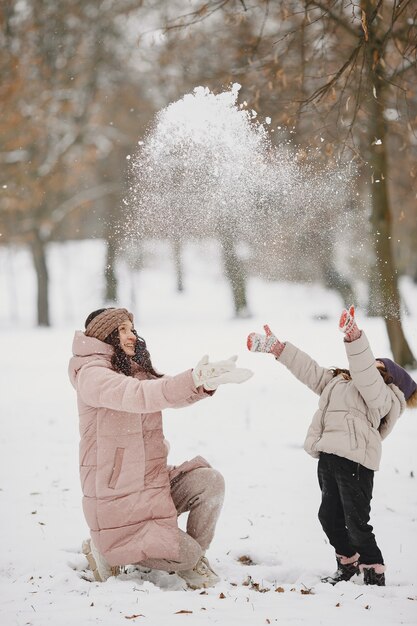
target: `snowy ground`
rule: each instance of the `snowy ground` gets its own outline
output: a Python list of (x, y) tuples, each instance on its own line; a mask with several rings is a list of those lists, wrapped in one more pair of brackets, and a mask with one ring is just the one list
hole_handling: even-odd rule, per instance
[[(226, 625), (301, 624), (376, 625), (417, 624), (417, 498), (416, 479), (417, 411), (407, 411), (383, 446), (382, 468), (376, 475), (372, 519), (387, 565), (387, 588), (364, 587), (359, 580), (330, 587), (319, 582), (321, 576), (334, 571), (334, 557), (316, 518), (320, 497), (316, 476), (316, 462), (301, 449), (305, 433), (318, 399), (268, 356), (248, 354), (245, 345), (246, 334), (268, 322), (281, 340), (292, 340), (324, 365), (346, 364), (343, 345), (337, 324), (342, 304), (336, 295), (315, 285), (276, 284), (253, 279), (249, 282), (249, 298), (253, 316), (250, 320), (233, 320), (229, 291), (221, 276), (216, 250), (212, 245), (198, 255), (192, 245), (186, 250), (185, 294), (177, 295), (170, 265), (160, 254), (148, 255), (148, 268), (132, 278), (120, 269), (123, 285), (120, 303), (135, 310), (138, 329), (147, 340), (156, 367), (171, 374), (193, 366), (205, 352), (215, 359), (239, 354), (239, 364), (253, 369), (256, 375), (243, 386), (223, 386), (213, 398), (188, 408), (164, 413), (165, 433), (171, 444), (170, 462), (177, 463), (200, 453), (225, 475), (227, 491), (225, 504), (214, 543), (207, 555), (223, 581), (206, 592), (178, 590), (178, 577), (157, 573), (143, 580), (133, 573), (102, 583), (89, 582), (85, 559), (80, 553), (81, 540), (88, 535), (82, 513), (78, 471), (78, 430), (75, 397), (66, 373), (74, 328), (80, 328), (87, 313), (101, 305), (103, 251), (100, 242), (54, 246), (50, 254), (53, 329), (33, 329), (33, 274), (25, 252), (0, 249), (0, 342), (0, 413), (3, 421), (0, 433), (0, 498), (2, 514), (0, 592), (0, 623), (5, 626), (66, 626), (72, 624), (113, 626), (127, 622), (160, 626), (218, 624)], [(405, 332), (413, 350), (417, 354), (417, 287), (406, 281), (401, 286), (411, 314), (404, 319)], [(391, 356), (382, 320), (368, 319), (360, 308), (357, 315), (377, 354)], [(253, 560), (252, 566), (238, 561), (243, 555)]]

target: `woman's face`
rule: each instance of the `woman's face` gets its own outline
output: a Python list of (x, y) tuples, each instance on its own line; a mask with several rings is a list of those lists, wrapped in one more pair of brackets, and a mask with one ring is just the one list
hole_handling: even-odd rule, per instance
[(135, 355), (136, 336), (133, 332), (133, 325), (128, 319), (118, 326), (118, 328), (120, 345), (122, 349), (127, 355), (131, 357)]

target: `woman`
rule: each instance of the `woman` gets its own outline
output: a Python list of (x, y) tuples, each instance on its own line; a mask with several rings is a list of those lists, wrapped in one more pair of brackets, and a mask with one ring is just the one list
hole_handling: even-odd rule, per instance
[(365, 334), (356, 325), (353, 305), (349, 311), (343, 310), (338, 327), (344, 334), (344, 342), (350, 370), (322, 368), (310, 357), (289, 342), (283, 343), (265, 326), (266, 335), (251, 333), (246, 341), (250, 351), (272, 353), (299, 380), (320, 396), (319, 405), (307, 433), (304, 448), (309, 454), (318, 459), (318, 477), (322, 496), (319, 517), (323, 529), (336, 553), (337, 573), (321, 580), (333, 584), (346, 581), (363, 571), (364, 584), (385, 586), (385, 567), (383, 557), (369, 523), (374, 474), (379, 468), (381, 456), (381, 442), (388, 435), (407, 406), (417, 406), (417, 384), (404, 369), (389, 359), (375, 359)]
[[(219, 579), (204, 555), (212, 539), (224, 496), (223, 477), (200, 456), (175, 468), (167, 465), (168, 446), (163, 434), (161, 409), (187, 406), (211, 395), (220, 384), (245, 382), (253, 373), (236, 367), (236, 357), (217, 363), (209, 363), (206, 355), (193, 370), (188, 370), (172, 377), (161, 375), (154, 370), (145, 342), (134, 329), (133, 315), (124, 308), (106, 308), (91, 312), (85, 323), (85, 332), (76, 331), (73, 344), (73, 354), (69, 366), (70, 381), (76, 390), (80, 420), (80, 471), (83, 494), (83, 508), (92, 539), (84, 542), (83, 549), (96, 580), (103, 581), (119, 572), (121, 565), (132, 564), (178, 573), (192, 589), (216, 585)], [(177, 516), (189, 510), (186, 533), (178, 529)]]

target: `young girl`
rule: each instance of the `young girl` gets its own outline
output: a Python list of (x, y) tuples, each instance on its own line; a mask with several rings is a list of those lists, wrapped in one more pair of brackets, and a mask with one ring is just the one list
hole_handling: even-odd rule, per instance
[[(145, 342), (134, 329), (132, 314), (125, 309), (109, 308), (95, 311), (87, 317), (84, 332), (75, 332), (69, 371), (70, 380), (76, 390), (80, 420), (80, 471), (83, 494), (83, 508), (92, 539), (84, 542), (83, 549), (96, 580), (103, 581), (118, 573), (121, 565), (132, 564), (178, 573), (191, 588), (210, 587), (220, 581), (204, 555), (211, 542), (223, 500), (224, 484), (223, 477), (200, 456), (175, 468), (167, 465), (167, 443), (163, 435), (161, 409), (183, 407), (208, 397), (220, 384), (245, 382), (253, 373), (236, 367), (236, 357), (217, 363), (209, 363), (206, 355), (196, 367), (172, 377), (161, 375), (154, 369)], [(186, 533), (178, 529), (177, 516), (189, 510)]]
[(306, 451), (318, 460), (318, 477), (322, 495), (319, 517), (323, 529), (336, 553), (337, 573), (321, 580), (335, 584), (340, 581), (347, 581), (362, 570), (365, 584), (385, 586), (384, 561), (369, 523), (374, 473), (379, 467), (381, 455), (381, 442), (389, 433), (406, 406), (417, 406), (417, 385), (405, 370), (390, 359), (375, 359), (364, 332), (359, 330), (354, 317), (354, 306), (348, 311), (344, 310), (338, 326), (343, 334), (350, 370), (324, 368), (289, 342), (282, 343), (273, 335), (268, 326), (264, 326), (267, 335), (252, 333), (248, 336), (247, 344), (250, 351), (271, 353), (301, 381), (320, 396), (318, 408), (309, 427), (304, 445)]

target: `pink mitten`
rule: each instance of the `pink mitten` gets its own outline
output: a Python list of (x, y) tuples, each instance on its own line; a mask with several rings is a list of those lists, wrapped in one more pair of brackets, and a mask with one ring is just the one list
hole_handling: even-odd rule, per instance
[(264, 325), (265, 335), (254, 333), (249, 334), (247, 341), (247, 346), (250, 351), (255, 352), (261, 352), (274, 354), (275, 358), (279, 358), (285, 346), (285, 343), (280, 342), (270, 329), (268, 325)]
[(349, 311), (344, 309), (341, 315), (339, 322), (339, 330), (345, 334), (344, 340), (347, 342), (351, 342), (357, 339), (361, 336), (361, 331), (358, 327), (356, 323), (355, 317), (355, 310), (354, 305), (350, 305)]

